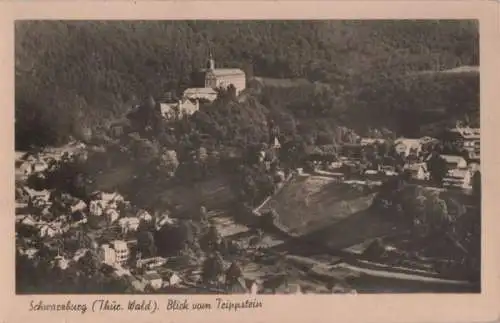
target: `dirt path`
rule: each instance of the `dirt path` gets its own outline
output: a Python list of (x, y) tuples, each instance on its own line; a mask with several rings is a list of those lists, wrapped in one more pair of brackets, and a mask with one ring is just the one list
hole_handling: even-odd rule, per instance
[(370, 269), (356, 266), (349, 264), (343, 263), (335, 266), (335, 268), (342, 268), (365, 274), (372, 276), (389, 278), (403, 280), (409, 280), (422, 282), (437, 283), (452, 285), (456, 285), (469, 286), (470, 283), (462, 281), (451, 280), (439, 278), (423, 276), (421, 275), (405, 273), (389, 271), (390, 270), (380, 270)]

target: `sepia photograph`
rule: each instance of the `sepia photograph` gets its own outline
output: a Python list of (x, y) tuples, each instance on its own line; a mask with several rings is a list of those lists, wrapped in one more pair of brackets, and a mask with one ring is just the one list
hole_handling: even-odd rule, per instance
[(479, 20), (426, 19), (336, 20), (18, 20), (14, 21), (15, 119), (15, 265), (15, 294), (20, 295), (65, 294), (293, 294), (481, 293), (481, 164)]

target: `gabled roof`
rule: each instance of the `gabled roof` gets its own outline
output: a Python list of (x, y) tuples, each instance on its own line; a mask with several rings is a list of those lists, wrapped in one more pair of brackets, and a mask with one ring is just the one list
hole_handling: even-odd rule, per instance
[(449, 171), (446, 177), (449, 178), (457, 178), (461, 179), (465, 178), (469, 173), (470, 175), (470, 171), (466, 169), (454, 169)]
[(404, 144), (402, 145), (414, 147), (422, 145), (421, 144), (420, 139), (409, 138), (405, 138), (401, 137), (402, 138), (399, 138), (394, 141), (395, 145)]
[(150, 272), (145, 274), (144, 273), (143, 278), (149, 281), (153, 280), (162, 279), (162, 277), (156, 272)]
[(212, 70), (210, 69), (202, 69), (199, 71), (204, 72), (211, 72), (216, 76), (220, 77), (220, 76), (239, 75), (245, 76), (245, 72), (243, 70), (234, 68), (217, 68)]
[(458, 163), (465, 160), (462, 156), (454, 155), (440, 155), (440, 157), (444, 159), (447, 163)]
[(183, 94), (185, 96), (204, 95), (216, 95), (217, 93), (214, 89), (210, 88), (189, 88), (185, 90)]
[(403, 168), (412, 172), (417, 172), (421, 169), (423, 169), (425, 171), (427, 171), (427, 168), (426, 163), (414, 163), (410, 164), (406, 164)]

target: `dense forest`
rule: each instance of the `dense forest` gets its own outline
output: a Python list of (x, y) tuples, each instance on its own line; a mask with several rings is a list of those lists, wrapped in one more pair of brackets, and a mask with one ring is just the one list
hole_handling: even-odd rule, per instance
[[(270, 116), (286, 132), (311, 137), (311, 141), (329, 143), (338, 126), (346, 126), (361, 132), (372, 127), (416, 135), (423, 129), (439, 129), (443, 122), (451, 122), (455, 119), (468, 119), (472, 123), (478, 123), (479, 107), (479, 76), (478, 72), (444, 73), (440, 71), (467, 65), (479, 66), (478, 22), (470, 21), (375, 21), (135, 21), (29, 21), (17, 22), (15, 30), (16, 82), (16, 149), (62, 143), (70, 136), (86, 138), (123, 116), (140, 99), (148, 95), (159, 96), (169, 90), (180, 91), (189, 85), (191, 72), (203, 65), (209, 48), (214, 51), (217, 66), (239, 67), (246, 71), (252, 89), (248, 95), (253, 96), (249, 102), (216, 107), (219, 111), (194, 114), (194, 122), (198, 127), (216, 129), (226, 138), (239, 133), (237, 146), (249, 142), (247, 135), (261, 134)], [(252, 82), (252, 76), (286, 80), (303, 79), (307, 81), (288, 87), (267, 86), (265, 82)], [(251, 124), (258, 125), (257, 130), (248, 129)]]

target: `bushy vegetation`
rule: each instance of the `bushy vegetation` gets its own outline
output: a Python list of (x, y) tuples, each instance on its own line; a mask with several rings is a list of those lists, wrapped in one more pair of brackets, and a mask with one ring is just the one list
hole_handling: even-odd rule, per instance
[[(376, 197), (373, 204), (373, 210), (379, 212), (384, 216), (390, 217), (398, 223), (410, 229), (410, 245), (405, 247), (407, 252), (426, 257), (436, 257), (450, 261), (453, 266), (448, 274), (464, 278), (473, 281), (480, 281), (481, 247), (481, 215), (480, 200), (476, 199), (479, 194), (477, 185), (474, 185), (472, 195), (468, 196), (450, 191), (441, 192), (406, 182), (403, 178), (396, 178), (384, 183)], [(480, 173), (476, 172), (474, 176), (474, 182), (480, 182)]]
[[(149, 22), (141, 21), (96, 21), (92, 22), (60, 21), (32, 21), (16, 23), (16, 145), (18, 149), (33, 145), (57, 144), (65, 141), (70, 134), (85, 139), (120, 116), (145, 95), (159, 96), (168, 90), (181, 90), (189, 85), (191, 72), (203, 65), (209, 48), (215, 52), (217, 64), (245, 69), (249, 78), (253, 75), (277, 78), (301, 78), (320, 82), (326, 85), (305, 85), (304, 89), (290, 88), (282, 95), (270, 92), (261, 103), (275, 115), (281, 113), (285, 123), (296, 122), (298, 127), (314, 129), (317, 117), (326, 118), (322, 123), (349, 124), (364, 127), (372, 122), (378, 127), (391, 114), (387, 126), (402, 129), (400, 117), (411, 121), (408, 111), (417, 114), (419, 110), (436, 108), (457, 109), (457, 115), (477, 107), (477, 77), (452, 76), (451, 82), (430, 76), (414, 79), (406, 75), (414, 71), (447, 69), (462, 65), (478, 65), (478, 38), (477, 23), (470, 21), (253, 21), (212, 22), (204, 21)], [(227, 108), (230, 115), (236, 112), (235, 123), (245, 115), (256, 119), (235, 124), (237, 134), (261, 122), (260, 112), (239, 109), (233, 104), (234, 108)], [(419, 95), (430, 89), (435, 95)], [(275, 96), (275, 104), (269, 102), (269, 95)], [(235, 136), (237, 143), (246, 140)], [(403, 108), (395, 114), (393, 108)], [(280, 103), (285, 96), (291, 98)], [(303, 99), (292, 103), (299, 96)]]

